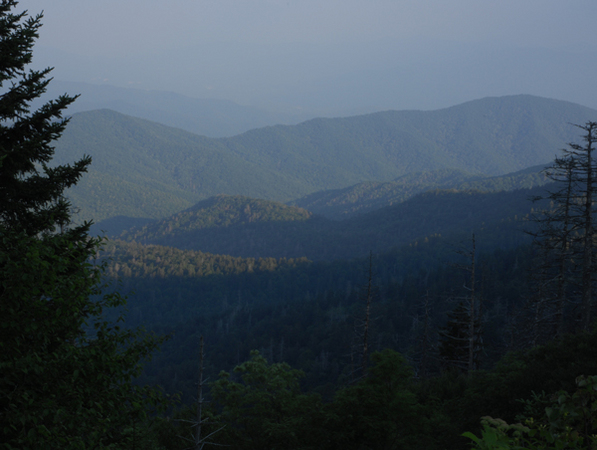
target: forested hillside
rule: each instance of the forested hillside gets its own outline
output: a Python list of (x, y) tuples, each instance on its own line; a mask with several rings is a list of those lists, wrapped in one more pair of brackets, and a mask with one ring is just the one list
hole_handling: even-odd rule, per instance
[[(510, 420), (525, 411), (516, 405), (516, 398), (532, 398), (533, 389), (574, 389), (573, 378), (594, 366), (577, 358), (552, 380), (535, 374), (545, 372), (544, 361), (562, 361), (562, 345), (571, 359), (594, 335), (574, 336), (549, 345), (550, 309), (537, 302), (537, 268), (547, 261), (524, 231), (543, 232), (535, 220), (550, 202), (530, 202), (558, 189), (536, 164), (545, 163), (568, 131), (565, 125), (546, 126), (566, 114), (591, 114), (575, 106), (524, 96), (474, 102), (441, 112), (390, 112), (345, 119), (313, 120), (294, 127), (270, 127), (227, 139), (210, 140), (105, 111), (100, 113), (119, 153), (104, 153), (85, 190), (108, 193), (109, 202), (92, 204), (86, 212), (101, 211), (114, 231), (137, 225), (107, 244), (101, 256), (107, 263), (106, 282), (129, 294), (125, 327), (140, 325), (170, 337), (143, 372), (138, 382), (161, 385), (169, 394), (180, 393), (183, 406), (192, 404), (197, 387), (198, 345), (204, 345), (203, 374), (217, 380), (206, 389), (214, 402), (205, 413), (226, 426), (216, 442), (241, 448), (286, 447), (336, 448), (337, 441), (347, 448), (356, 443), (400, 443), (405, 448), (463, 448), (462, 431), (477, 431), (481, 414), (495, 414)], [(180, 437), (184, 422), (159, 421), (147, 432), (164, 448), (185, 449)], [(580, 304), (573, 279), (568, 288), (571, 300), (562, 311), (561, 333), (577, 328)], [(261, 392), (279, 389), (287, 404), (271, 406)], [(386, 392), (378, 380), (391, 374), (400, 394)], [(414, 422), (407, 430), (394, 425), (404, 410)], [(242, 424), (254, 416), (254, 429), (270, 424), (256, 436)], [(325, 445), (308, 444), (314, 435), (335, 437)], [(64, 137), (72, 151), (83, 134)], [(95, 130), (95, 149), (102, 148), (101, 127)], [(284, 427), (267, 414), (277, 407)], [(111, 192), (105, 190), (102, 171), (109, 174)], [(121, 308), (107, 313), (114, 320), (125, 310)], [(188, 405), (173, 414), (188, 418)], [(359, 411), (352, 426), (346, 411)], [(527, 351), (516, 356), (503, 357), (510, 350)], [(489, 382), (501, 387), (498, 393), (486, 388)], [(82, 119), (77, 132), (88, 127)], [(216, 373), (235, 368), (232, 375)], [(303, 436), (288, 444), (289, 436)], [(538, 381), (523, 382), (529, 375)]]
[(56, 162), (61, 163), (88, 154), (95, 159), (89, 175), (68, 195), (81, 210), (80, 216), (98, 221), (120, 215), (139, 218), (162, 218), (189, 207), (198, 201), (219, 194), (240, 195), (278, 201), (290, 201), (321, 190), (345, 188), (363, 182), (387, 182), (414, 172), (444, 169), (456, 169), (474, 174), (501, 175), (550, 161), (559, 148), (575, 138), (575, 129), (569, 123), (581, 123), (597, 116), (597, 112), (575, 104), (529, 96), (514, 96), (484, 99), (437, 111), (390, 111), (348, 118), (316, 119), (293, 126), (273, 126), (254, 130), (227, 139), (210, 139), (106, 110), (75, 114), (68, 128), (57, 145)]
[(555, 150), (576, 137), (576, 131), (568, 123), (582, 123), (597, 115), (597, 111), (569, 103), (529, 96), (522, 95), (478, 100), (438, 111), (388, 111), (361, 116), (333, 119), (314, 119), (295, 126), (276, 126), (251, 131), (223, 141), (232, 151), (249, 161), (258, 161), (261, 166), (299, 174), (310, 183), (320, 183), (325, 180), (329, 187), (339, 187), (348, 181), (359, 179), (386, 181), (412, 172), (449, 168), (490, 175), (498, 175), (523, 169), (552, 160)]
[(141, 218), (160, 218), (191, 206), (199, 199), (222, 193), (232, 194), (242, 192), (258, 198), (272, 196), (274, 191), (281, 197), (289, 198), (301, 192), (300, 183), (274, 171), (261, 168), (232, 154), (217, 140), (210, 139), (172, 128), (106, 110), (75, 114), (57, 147), (56, 163), (69, 161), (84, 154), (92, 155), (93, 165), (88, 176), (69, 192), (69, 197), (80, 209), (80, 217), (98, 221), (120, 215)]
[[(209, 346), (236, 335), (234, 345), (223, 343), (212, 352), (213, 358), (225, 358), (222, 363), (213, 362), (216, 367), (227, 367), (246, 358), (251, 349), (268, 349), (271, 341), (275, 360), (284, 360), (308, 371), (315, 369), (308, 360), (300, 363), (302, 353), (315, 360), (324, 349), (334, 360), (348, 362), (345, 345), (352, 340), (354, 320), (364, 313), (364, 288), (367, 284), (368, 258), (343, 261), (313, 263), (306, 260), (236, 258), (155, 246), (116, 242), (108, 248), (106, 255), (115, 259), (108, 273), (121, 279), (123, 290), (135, 292), (129, 299), (127, 324), (132, 325), (143, 323), (176, 333), (172, 344), (180, 355), (177, 364), (184, 364), (185, 347), (194, 345), (191, 337), (203, 333)], [(458, 297), (463, 294), (462, 285), (467, 279), (466, 270), (453, 266), (454, 262), (467, 263), (458, 250), (470, 248), (470, 235), (461, 235), (459, 239), (429, 238), (373, 256), (374, 309), (371, 340), (376, 350), (389, 345), (402, 351), (415, 351), (418, 327), (413, 328), (413, 319), (419, 315), (425, 293), (432, 297), (434, 323), (438, 326), (445, 322), (445, 313), (456, 306)], [(487, 309), (514, 308), (522, 305), (526, 289), (521, 289), (527, 276), (529, 247), (515, 247), (508, 250), (482, 250), (479, 259), (480, 273), (484, 274), (483, 288), (487, 296)], [(333, 351), (324, 344), (337, 333), (324, 328), (341, 326), (342, 331)], [(507, 345), (502, 335), (487, 340), (495, 353)], [(190, 384), (195, 369), (190, 366), (187, 378), (177, 378)], [(496, 311), (495, 319), (501, 324), (507, 318)], [(174, 364), (172, 350), (166, 350), (165, 356)], [(279, 356), (281, 339), (284, 356)], [(179, 339), (190, 339), (184, 346)], [(316, 326), (324, 327), (315, 333)]]
[[(258, 350), (266, 360), (265, 367), (254, 367), (262, 373), (279, 363), (304, 371), (305, 376), (295, 378), (304, 393), (322, 395), (323, 403), (314, 396), (309, 403), (319, 414), (337, 405), (339, 392), (354, 388), (362, 355), (363, 323), (367, 310), (368, 258), (330, 263), (253, 261), (177, 251), (163, 247), (146, 247), (131, 244), (119, 248), (127, 254), (110, 253), (123, 263), (118, 268), (123, 289), (136, 292), (129, 298), (127, 322), (131, 326), (142, 323), (161, 333), (173, 335), (147, 367), (140, 381), (158, 383), (170, 392), (182, 392), (184, 402), (191, 402), (196, 390), (199, 337), (203, 335), (205, 344), (204, 375), (215, 381), (221, 368), (229, 370), (249, 359), (251, 350)], [(444, 338), (438, 332), (446, 327), (470, 285), (469, 261), (457, 252), (471, 249), (471, 236), (459, 240), (425, 239), (394, 251), (372, 256), (373, 286), (370, 309), (369, 352), (394, 349), (406, 357), (403, 364), (416, 374), (418, 382), (407, 383), (415, 401), (428, 411), (422, 415), (435, 423), (429, 448), (461, 448), (465, 444), (454, 430), (476, 429), (480, 415), (495, 412), (509, 418), (522, 409), (503, 407), (505, 399), (515, 405), (514, 398), (530, 398), (532, 389), (539, 385), (549, 389), (548, 379), (521, 383), (542, 361), (525, 366), (515, 361), (505, 376), (503, 371), (466, 380), (455, 371), (446, 371), (440, 345)], [(477, 260), (479, 297), (483, 303), (483, 350), (478, 362), (482, 368), (490, 369), (507, 349), (525, 348), (530, 331), (518, 322), (533, 291), (528, 281), (533, 259), (531, 247), (524, 246), (507, 250), (478, 251)], [(190, 262), (199, 257), (210, 270), (193, 273), (177, 270)], [(266, 420), (267, 412), (250, 409), (240, 415), (256, 414), (257, 420)], [(509, 387), (500, 394), (486, 388), (486, 383)], [(284, 413), (304, 420), (306, 412), (283, 409)], [(562, 371), (559, 381), (575, 373), (580, 367)], [(330, 429), (328, 421), (307, 428), (313, 430)], [(422, 439), (418, 431), (412, 429), (404, 435)], [(174, 271), (161, 274), (155, 269), (161, 265)], [(568, 344), (567, 355), (575, 353), (577, 344)], [(357, 408), (360, 418), (372, 413)], [(133, 265), (146, 271), (126, 272)], [(230, 381), (243, 382), (236, 373)], [(375, 406), (388, 414), (381, 402)], [(501, 382), (491, 378), (501, 373)], [(264, 378), (262, 383), (271, 383), (274, 379)], [(180, 422), (177, 434), (186, 427)], [(251, 264), (256, 264), (252, 272), (246, 269)], [(417, 423), (425, 428), (425, 419)], [(373, 387), (370, 395), (380, 391)], [(230, 399), (230, 406), (239, 405)]]
[(160, 245), (242, 257), (308, 258), (312, 260), (328, 260), (361, 257), (372, 251), (377, 253), (432, 235), (452, 236), (475, 232), (479, 234), (487, 233), (492, 242), (503, 247), (523, 242), (523, 219), (529, 215), (533, 207), (529, 199), (544, 192), (544, 187), (508, 192), (487, 193), (476, 191), (431, 191), (417, 195), (402, 203), (383, 208), (342, 221), (336, 221), (315, 216), (305, 210), (276, 203), (242, 197), (219, 196), (199, 203), (192, 208), (165, 219), (125, 232), (119, 238), (133, 242)]
[[(389, 425), (379, 434), (368, 435), (376, 424), (411, 407), (410, 417), (417, 417), (416, 426), (400, 434), (415, 441), (406, 448), (414, 448), (427, 438), (426, 448), (459, 449), (466, 445), (459, 432), (477, 429), (480, 415), (492, 414), (511, 420), (525, 410), (515, 399), (532, 397), (532, 391), (539, 388), (550, 392), (562, 388), (574, 390), (574, 376), (595, 369), (593, 359), (586, 359), (582, 349), (595, 339), (595, 335), (579, 336), (512, 356), (493, 367), (508, 350), (526, 349), (533, 338), (532, 316), (534, 287), (531, 276), (537, 263), (535, 250), (528, 244), (519, 245), (526, 235), (501, 226), (482, 228), (473, 235), (464, 229), (451, 238), (437, 236), (416, 240), (403, 247), (357, 259), (320, 262), (266, 258), (238, 258), (115, 241), (105, 255), (114, 258), (108, 274), (121, 280), (120, 289), (133, 292), (128, 301), (127, 326), (143, 324), (158, 332), (173, 336), (145, 369), (141, 382), (158, 383), (170, 392), (182, 392), (183, 402), (192, 402), (196, 389), (199, 337), (204, 336), (204, 375), (218, 381), (210, 389), (219, 423), (236, 423), (231, 411), (219, 408), (241, 408), (240, 400), (221, 396), (230, 389), (249, 389), (259, 406), (268, 400), (260, 393), (280, 388), (270, 384), (280, 377), (292, 385), (292, 400), (278, 414), (298, 419), (290, 429), (303, 426), (313, 433), (337, 433), (337, 439), (348, 439), (352, 432), (332, 418), (347, 420), (348, 404), (362, 420), (372, 420), (357, 439), (381, 443), (393, 431)], [(459, 365), (466, 361), (466, 349), (445, 337), (462, 328), (460, 307), (470, 296), (470, 286), (475, 286), (482, 311), (482, 341), (476, 363), (482, 370), (467, 378)], [(410, 400), (395, 409), (378, 399), (365, 409), (362, 400), (379, 395), (393, 396), (374, 383), (378, 369), (391, 372)], [(502, 213), (498, 199), (501, 194), (484, 194), (487, 207), (477, 211), (478, 217), (465, 216), (474, 223), (488, 223)], [(177, 436), (189, 427), (182, 422), (160, 425), (166, 448), (185, 448)], [(261, 438), (235, 426), (221, 434), (216, 442), (261, 442)], [(371, 374), (359, 383), (363, 353), (364, 322), (370, 318), (367, 330)], [(270, 420), (268, 411), (253, 404), (238, 412), (238, 420), (253, 416), (257, 424)], [(235, 374), (215, 376), (222, 369), (236, 367)], [(552, 366), (566, 359), (567, 363), (550, 376)], [(446, 209), (459, 215), (456, 204), (447, 202)], [(439, 205), (442, 193), (428, 193)], [(312, 416), (321, 417), (317, 423), (302, 423)], [(471, 284), (471, 267), (477, 269), (477, 279)], [(286, 433), (268, 439), (287, 441)], [(471, 266), (470, 252), (477, 256)]]
[(518, 172), (502, 176), (490, 177), (470, 174), (462, 171), (451, 169), (443, 169), (427, 172), (420, 172), (404, 175), (390, 182), (368, 182), (342, 189), (317, 192), (296, 200), (291, 203), (323, 216), (334, 219), (344, 219), (354, 215), (372, 211), (390, 205), (402, 202), (419, 193), (430, 190), (443, 189), (453, 189), (461, 191), (472, 190), (489, 192), (508, 191), (519, 189), (527, 189), (545, 184), (548, 180), (541, 172), (545, 165), (541, 165), (528, 168)]

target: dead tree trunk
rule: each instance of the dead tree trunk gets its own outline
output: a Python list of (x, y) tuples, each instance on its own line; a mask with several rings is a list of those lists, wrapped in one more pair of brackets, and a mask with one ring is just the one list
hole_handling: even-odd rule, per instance
[(585, 139), (587, 143), (583, 149), (586, 155), (585, 167), (586, 175), (586, 184), (584, 216), (584, 232), (583, 255), (582, 290), (581, 309), (582, 313), (581, 326), (584, 331), (588, 330), (591, 324), (592, 296), (594, 245), (593, 241), (594, 229), (592, 213), (593, 194), (594, 188), (593, 183), (593, 164), (592, 159), (593, 143), (595, 136), (592, 134), (597, 127), (597, 123), (593, 123), (582, 128), (587, 132)]
[(463, 287), (467, 294), (456, 298), (460, 301), (456, 308), (448, 315), (449, 319), (444, 329), (440, 330), (440, 355), (445, 365), (449, 367), (455, 367), (470, 374), (478, 367), (478, 356), (481, 346), (480, 310), (476, 290), (476, 241), (474, 233), (472, 239), (472, 245), (470, 250), (461, 250), (457, 252), (470, 260), (469, 264), (458, 264), (454, 266), (469, 273), (469, 281), (464, 283)]
[(203, 422), (202, 415), (202, 408), (204, 400), (202, 395), (203, 389), (204, 348), (204, 342), (203, 335), (201, 335), (200, 340), (200, 350), (199, 354), (200, 358), (198, 384), (197, 409), (196, 421), (195, 440), (195, 445), (194, 449), (199, 450), (203, 448), (202, 431), (202, 426)]
[[(363, 317), (355, 317), (354, 326), (354, 339), (351, 348), (351, 364), (354, 368), (351, 370), (353, 382), (367, 375), (368, 360), (369, 352), (369, 339), (371, 323), (371, 306), (374, 296), (373, 273), (373, 255), (370, 251), (368, 272), (366, 285), (362, 289), (361, 298), (364, 298), (365, 308)], [(356, 372), (360, 370), (360, 376), (356, 376)], [(360, 354), (360, 366), (358, 359)]]
[(368, 341), (369, 333), (370, 317), (370, 313), (372, 297), (372, 282), (373, 278), (372, 265), (372, 252), (370, 252), (369, 265), (369, 269), (367, 286), (366, 293), (366, 305), (364, 322), (363, 335), (362, 367), (362, 373), (364, 377), (367, 371), (368, 359)]
[(468, 372), (471, 373), (475, 368), (475, 346), (477, 337), (476, 328), (477, 317), (476, 310), (475, 283), (475, 257), (476, 247), (475, 236), (473, 232), (472, 239), (472, 249), (470, 253), (471, 261), (470, 272), (471, 276), (470, 287), (469, 316), (469, 347)]
[[(546, 319), (550, 319), (556, 334), (562, 332), (565, 321), (564, 314), (568, 300), (576, 300), (580, 307), (580, 319), (576, 323), (576, 327), (586, 331), (591, 326), (593, 314), (593, 286), (595, 275), (595, 224), (593, 218), (593, 205), (597, 180), (595, 161), (593, 154), (595, 142), (597, 138), (597, 122), (588, 122), (584, 125), (575, 125), (586, 132), (583, 136), (584, 144), (569, 143), (562, 156), (556, 158), (553, 164), (544, 171), (547, 177), (561, 187), (541, 199), (550, 200), (550, 207), (534, 218), (539, 230), (532, 233), (539, 247), (545, 255), (537, 267), (537, 272), (544, 275), (538, 282), (545, 287), (546, 301)], [(574, 298), (570, 296), (569, 286), (575, 286), (578, 294)], [(555, 334), (550, 330), (551, 335)]]

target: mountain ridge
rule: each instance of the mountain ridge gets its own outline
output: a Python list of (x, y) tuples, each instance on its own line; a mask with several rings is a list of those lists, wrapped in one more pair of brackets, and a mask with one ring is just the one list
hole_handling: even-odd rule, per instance
[[(307, 258), (313, 260), (326, 260), (362, 257), (370, 251), (379, 252), (430, 236), (474, 232), (488, 239), (495, 239), (495, 233), (503, 235), (501, 228), (511, 231), (521, 226), (520, 220), (531, 212), (534, 205), (528, 200), (545, 192), (544, 186), (531, 189), (496, 192), (433, 190), (420, 193), (400, 203), (382, 208), (341, 221), (330, 220), (299, 208), (274, 202), (238, 196), (218, 196), (170, 217), (121, 234), (118, 238), (127, 241), (237, 257)], [(254, 220), (246, 220), (246, 214), (252, 210), (259, 210)], [(515, 239), (511, 236), (507, 239), (524, 240), (523, 235)]]
[[(577, 130), (568, 123), (581, 123), (597, 118), (597, 111), (570, 103), (523, 95), (484, 99), (436, 111), (392, 111), (335, 119), (313, 119), (294, 126), (273, 126), (252, 130), (230, 138), (208, 138), (106, 110), (75, 114), (56, 148), (56, 162), (72, 161), (87, 153), (94, 158), (89, 177), (69, 192), (74, 204), (82, 210), (82, 217), (101, 220), (120, 215), (148, 218), (161, 218), (186, 208), (200, 200), (219, 194), (238, 195), (287, 202), (321, 190), (338, 189), (369, 181), (386, 182), (407, 174), (424, 170), (452, 169), (494, 175), (509, 173), (551, 160), (561, 146), (578, 138)], [(131, 197), (126, 205), (119, 198)], [(109, 185), (102, 178), (111, 177)]]
[(404, 175), (390, 182), (365, 182), (343, 189), (320, 191), (290, 202), (289, 204), (301, 207), (330, 219), (341, 220), (405, 201), (413, 196), (426, 191), (436, 189), (474, 190), (484, 192), (511, 191), (516, 189), (529, 188), (543, 185), (550, 181), (541, 172), (547, 164), (528, 168), (523, 170), (501, 176), (492, 177), (470, 174), (464, 171), (449, 169), (443, 169), (427, 172), (420, 172)]

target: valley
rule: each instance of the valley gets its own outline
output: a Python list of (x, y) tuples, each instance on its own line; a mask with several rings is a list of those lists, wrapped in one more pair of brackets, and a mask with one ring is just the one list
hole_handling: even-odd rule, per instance
[[(353, 358), (360, 353), (365, 310), (371, 319), (368, 342), (371, 352), (390, 348), (401, 353), (420, 379), (445, 373), (445, 334), (471, 288), (470, 269), (478, 271), (473, 284), (482, 308), (483, 348), (477, 367), (490, 371), (508, 350), (526, 349), (530, 331), (520, 326), (528, 317), (527, 307), (533, 295), (532, 275), (536, 257), (530, 233), (537, 229), (536, 215), (550, 203), (531, 199), (545, 197), (558, 188), (543, 170), (566, 143), (576, 140), (576, 129), (568, 124), (597, 117), (597, 112), (577, 105), (528, 96), (481, 99), (439, 111), (391, 111), (339, 119), (314, 119), (295, 125), (273, 125), (225, 138), (209, 138), (108, 110), (75, 113), (56, 150), (56, 164), (88, 154), (94, 159), (89, 174), (67, 194), (79, 211), (78, 220), (94, 219), (93, 234), (108, 237), (101, 257), (107, 264), (106, 281), (127, 296), (126, 327), (142, 326), (170, 338), (143, 371), (138, 382), (161, 385), (168, 393), (181, 393), (183, 404), (193, 402), (199, 337), (203, 336), (206, 352), (205, 375), (213, 377), (244, 362), (255, 349), (272, 365), (285, 363), (304, 372), (301, 388), (331, 402), (341, 386), (351, 386)], [(124, 310), (116, 309), (107, 316), (116, 319)]]

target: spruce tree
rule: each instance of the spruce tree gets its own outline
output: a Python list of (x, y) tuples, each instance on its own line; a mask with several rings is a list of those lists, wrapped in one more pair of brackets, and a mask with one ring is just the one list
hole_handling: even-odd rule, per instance
[(100, 240), (88, 236), (89, 223), (74, 226), (71, 222), (71, 206), (64, 196), (66, 188), (75, 184), (91, 162), (87, 157), (71, 165), (51, 166), (54, 149), (51, 143), (60, 136), (68, 121), (62, 118), (63, 111), (75, 98), (64, 95), (31, 112), (31, 103), (45, 92), (51, 68), (40, 71), (26, 70), (32, 59), (32, 48), (41, 24), (41, 15), (30, 17), (27, 12), (15, 13), (16, 0), (0, 0), (0, 389), (0, 447), (26, 449), (131, 448), (138, 435), (137, 431), (146, 411), (161, 398), (155, 390), (134, 386), (133, 379), (140, 371), (139, 361), (149, 356), (161, 341), (136, 330), (125, 330), (105, 320), (102, 313), (105, 308), (122, 305), (124, 300), (119, 294), (101, 295), (103, 267), (92, 260), (100, 248)]
[(30, 104), (45, 92), (50, 79), (51, 68), (39, 71), (26, 69), (32, 61), (32, 48), (40, 27), (42, 16), (29, 17), (26, 12), (12, 13), (17, 4), (15, 0), (3, 0), (0, 4), (0, 88), (3, 92), (0, 99), (0, 222), (5, 228), (22, 230), (29, 235), (53, 231), (58, 227), (65, 227), (70, 219), (70, 205), (63, 195), (65, 189), (75, 184), (92, 160), (87, 156), (72, 165), (53, 167), (48, 166), (54, 154), (52, 143), (59, 137), (69, 121), (62, 118), (63, 112), (76, 98), (66, 95), (46, 103), (35, 111), (30, 112)]

